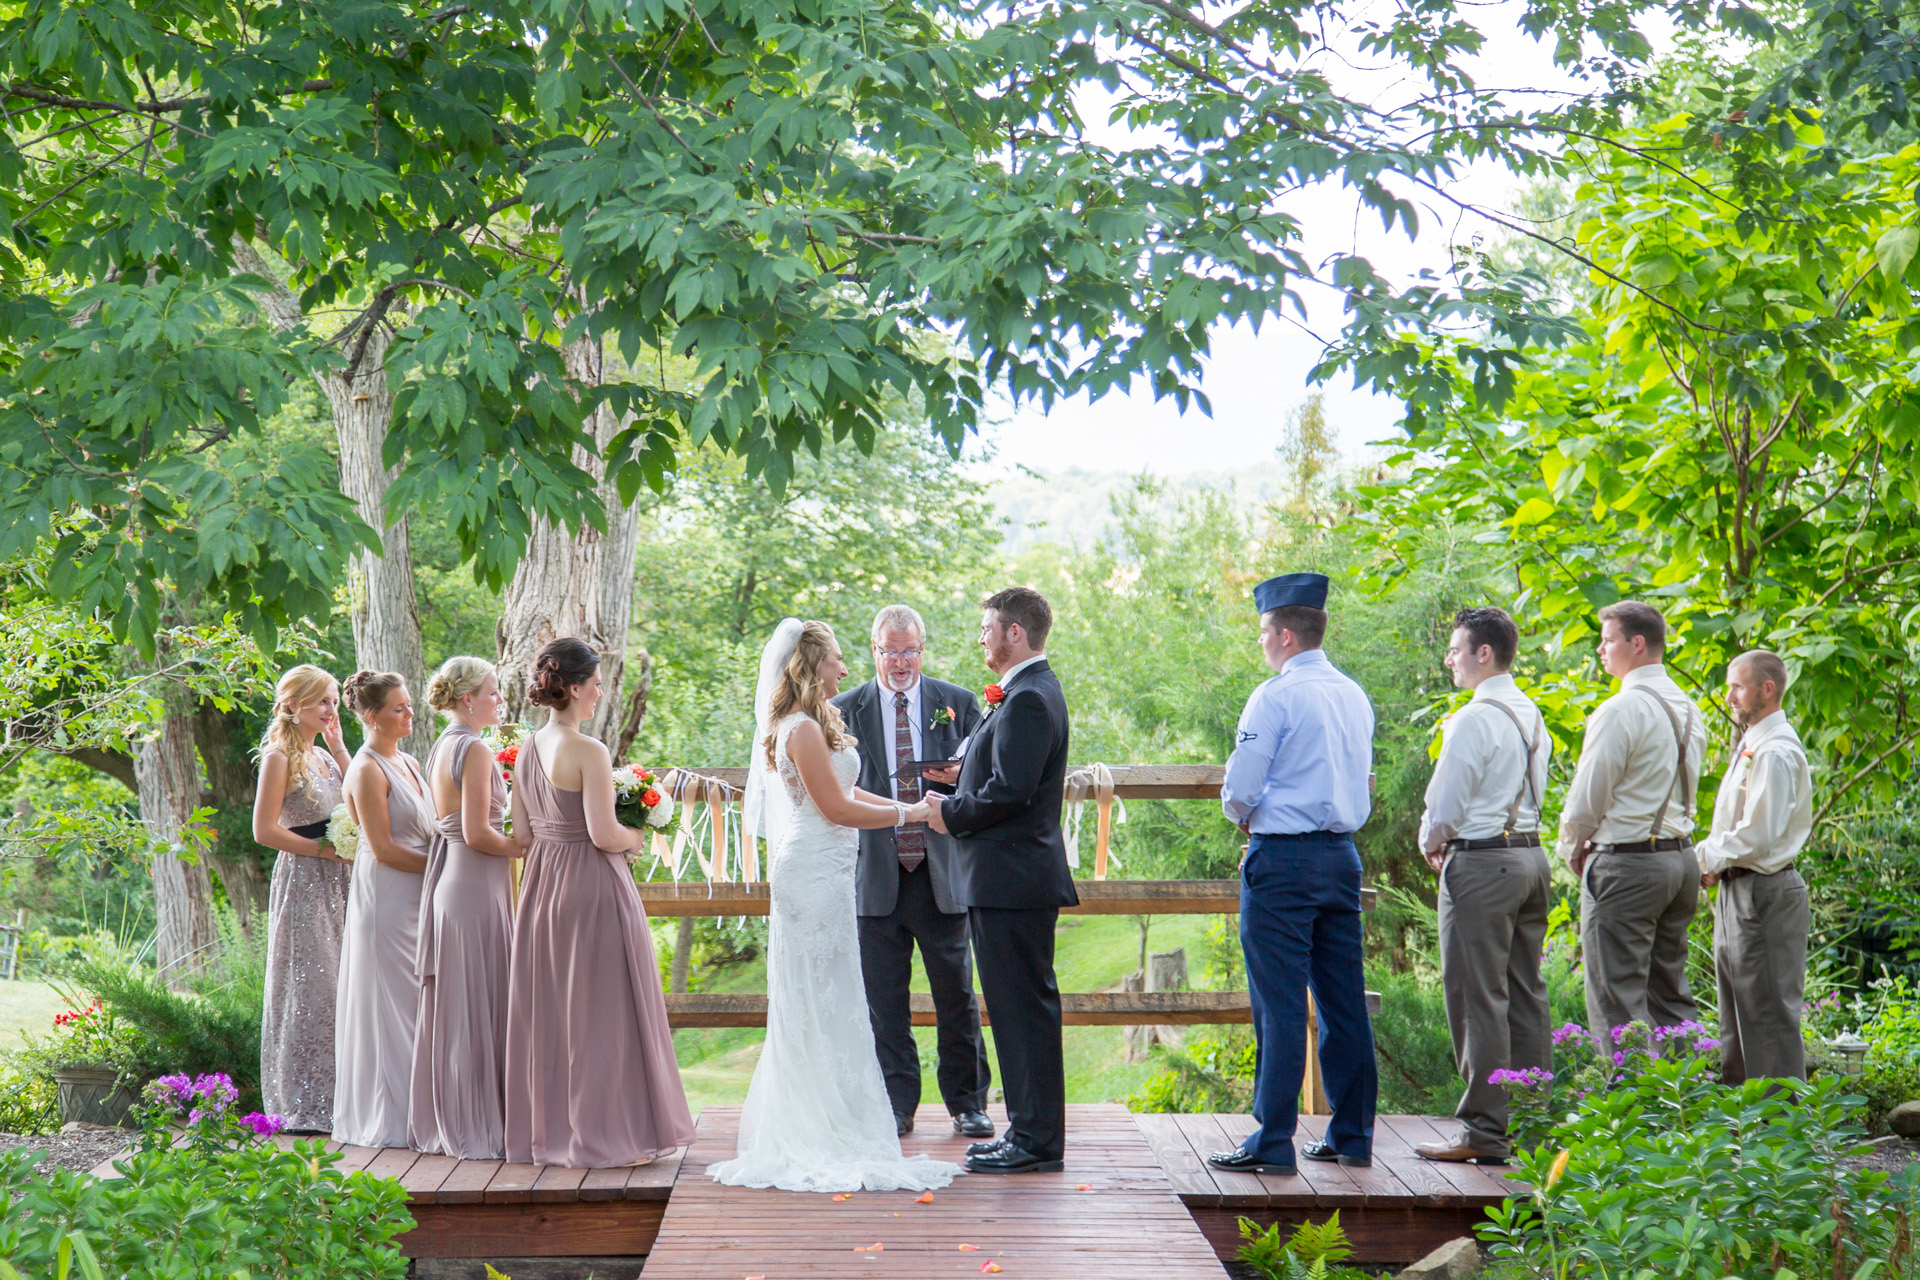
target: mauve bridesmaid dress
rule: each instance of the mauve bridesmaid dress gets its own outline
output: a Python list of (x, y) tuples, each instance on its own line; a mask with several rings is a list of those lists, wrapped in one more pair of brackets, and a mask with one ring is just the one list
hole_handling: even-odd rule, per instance
[(515, 775), (532, 834), (514, 933), (507, 1026), (506, 1159), (574, 1168), (615, 1167), (656, 1158), (690, 1142), (693, 1126), (676, 1065), (654, 947), (645, 912), (624, 855), (600, 850), (588, 835), (581, 792), (559, 789), (546, 777), (536, 744), (530, 740), (521, 751)]
[[(503, 1075), (512, 916), (509, 859), (477, 851), (466, 844), (460, 808), (439, 819), (422, 885), (418, 948), (419, 1006), (413, 1062), (409, 1128), (413, 1149), (465, 1159), (502, 1159), (505, 1151)], [(428, 759), (429, 780), (444, 753), (457, 792), (467, 753), (480, 739), (472, 729), (455, 721), (441, 735)], [(497, 765), (491, 771), (488, 826), (502, 831), (507, 790)]]
[[(398, 870), (376, 860), (363, 828), (354, 866), (342, 955), (336, 1019), (336, 1072), (332, 1136), (343, 1144), (383, 1147), (407, 1147), (409, 1099), (418, 1004), (417, 951), (422, 873)], [(426, 856), (435, 826), (417, 763), (403, 752), (393, 761), (364, 746), (358, 755), (374, 760), (389, 780), (388, 806), (393, 840), (405, 849)]]

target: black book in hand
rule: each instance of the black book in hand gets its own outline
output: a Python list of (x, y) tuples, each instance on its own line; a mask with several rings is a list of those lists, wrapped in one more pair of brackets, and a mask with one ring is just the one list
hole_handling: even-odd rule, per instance
[(961, 759), (942, 759), (938, 760), (921, 760), (909, 761), (899, 766), (892, 774), (893, 779), (904, 780), (919, 775), (927, 771), (949, 768), (961, 764)]

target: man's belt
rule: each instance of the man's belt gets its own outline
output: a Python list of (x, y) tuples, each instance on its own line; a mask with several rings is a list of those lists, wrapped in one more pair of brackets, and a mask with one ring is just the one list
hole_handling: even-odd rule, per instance
[(1283, 833), (1251, 832), (1251, 837), (1269, 840), (1299, 840), (1336, 838), (1344, 836), (1351, 836), (1351, 832), (1339, 832), (1328, 830), (1314, 830), (1316, 831)]
[(1640, 853), (1682, 851), (1692, 849), (1692, 841), (1687, 838), (1663, 838), (1607, 844), (1592, 844), (1589, 850), (1594, 853)]
[(1762, 873), (1753, 868), (1737, 866), (1726, 867), (1720, 874), (1722, 882), (1732, 880), (1751, 875), (1769, 877), (1795, 870), (1795, 864), (1791, 862), (1778, 871), (1771, 873)]
[(1526, 833), (1514, 833), (1496, 837), (1469, 839), (1456, 839), (1448, 842), (1447, 847), (1448, 852), (1456, 852), (1541, 847), (1542, 842), (1538, 832)]

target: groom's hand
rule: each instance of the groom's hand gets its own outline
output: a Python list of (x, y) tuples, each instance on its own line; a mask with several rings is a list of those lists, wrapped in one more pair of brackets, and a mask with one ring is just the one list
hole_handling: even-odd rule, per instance
[(930, 807), (926, 826), (943, 835), (950, 834), (944, 820), (942, 809), (943, 795), (937, 792), (927, 792), (921, 798)]

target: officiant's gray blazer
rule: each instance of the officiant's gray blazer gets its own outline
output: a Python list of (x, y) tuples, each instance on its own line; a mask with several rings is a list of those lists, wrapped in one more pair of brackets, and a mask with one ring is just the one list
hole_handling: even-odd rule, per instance
[[(895, 733), (892, 695), (871, 679), (832, 700), (858, 741), (861, 766), (858, 786), (874, 795), (891, 796)], [(920, 702), (922, 759), (951, 758), (962, 741), (976, 729), (981, 720), (976, 696), (967, 689), (923, 675)], [(898, 857), (893, 828), (862, 830), (856, 873), (857, 915), (888, 916), (895, 910), (899, 887)], [(955, 852), (952, 837), (928, 829), (926, 864), (936, 905), (945, 914), (965, 914), (966, 908), (957, 904), (953, 888)], [(930, 717), (941, 707), (952, 709), (952, 724), (931, 724)], [(929, 783), (926, 789), (950, 792), (951, 788)]]

